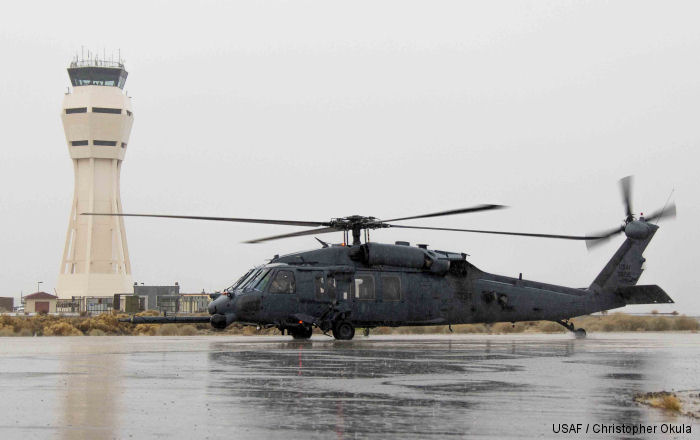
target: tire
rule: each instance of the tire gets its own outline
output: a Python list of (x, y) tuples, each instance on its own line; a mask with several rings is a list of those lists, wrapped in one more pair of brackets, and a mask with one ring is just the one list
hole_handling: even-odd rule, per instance
[(333, 331), (333, 335), (335, 339), (340, 340), (349, 340), (353, 339), (355, 332), (355, 328), (350, 322), (346, 321), (340, 321), (334, 326)]
[(298, 340), (302, 340), (309, 339), (312, 335), (313, 331), (311, 327), (301, 326), (297, 328), (289, 329), (288, 332), (292, 335), (293, 339)]
[(587, 335), (585, 329), (581, 328), (574, 330), (574, 334), (576, 339), (582, 339), (586, 338)]

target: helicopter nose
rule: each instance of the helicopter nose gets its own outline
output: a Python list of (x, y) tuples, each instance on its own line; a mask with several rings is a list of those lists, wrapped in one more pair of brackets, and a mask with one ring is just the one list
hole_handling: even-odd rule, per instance
[(227, 312), (226, 308), (227, 309), (230, 304), (230, 298), (226, 295), (221, 295), (210, 303), (208, 306), (208, 311), (211, 315), (218, 314), (223, 314)]

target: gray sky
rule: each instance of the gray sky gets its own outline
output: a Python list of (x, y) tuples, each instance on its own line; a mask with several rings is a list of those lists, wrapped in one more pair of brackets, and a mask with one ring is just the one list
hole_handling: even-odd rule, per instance
[[(700, 315), (700, 295), (696, 271), (698, 199), (700, 68), (700, 4), (696, 1), (645, 2), (493, 1), (379, 1), (341, 2), (317, 1), (181, 2), (13, 2), (0, 17), (0, 50), (4, 56), (0, 87), (3, 146), (0, 150), (0, 257), (3, 269), (0, 297), (35, 291), (37, 281), (44, 281), (43, 290), (52, 291), (57, 278), (72, 197), (73, 174), (60, 119), (61, 99), (69, 83), (65, 68), (80, 46), (112, 54), (119, 48), (130, 73), (125, 87), (133, 98), (135, 121), (122, 174), (122, 199), (125, 212), (185, 214), (319, 220), (354, 214), (395, 217), (486, 203), (508, 204), (509, 210), (415, 221), (405, 224), (571, 234), (584, 234), (618, 225), (624, 217), (617, 181), (625, 175), (636, 174), (635, 211), (651, 211), (663, 206), (672, 188), (680, 217), (664, 222), (646, 253), (647, 269), (639, 283), (661, 285), (678, 303), (657, 309)], [(298, 230), (292, 227), (148, 219), (125, 219), (134, 280), (148, 284), (180, 283), (186, 293), (224, 288), (247, 269), (274, 255), (318, 246), (312, 236), (256, 245), (240, 244), (246, 239)], [(577, 287), (587, 287), (623, 240), (622, 236), (589, 253), (580, 242), (422, 231), (374, 231), (373, 240), (429, 243), (434, 248), (467, 252), (475, 265), (488, 271)], [(341, 240), (340, 232), (323, 239)]]

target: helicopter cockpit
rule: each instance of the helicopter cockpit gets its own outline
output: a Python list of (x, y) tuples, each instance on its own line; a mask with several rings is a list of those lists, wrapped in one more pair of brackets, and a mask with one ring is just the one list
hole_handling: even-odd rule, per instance
[(274, 272), (274, 270), (279, 264), (260, 266), (250, 270), (232, 285), (222, 292), (230, 297), (254, 291), (260, 292), (264, 292), (269, 284), (271, 284), (271, 289), (276, 293), (293, 293), (295, 290), (295, 282), (293, 273), (290, 271), (280, 271)]

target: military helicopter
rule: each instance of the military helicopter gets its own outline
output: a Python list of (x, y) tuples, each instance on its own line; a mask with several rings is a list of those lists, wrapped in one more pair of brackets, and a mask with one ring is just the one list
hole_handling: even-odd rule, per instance
[[(500, 209), (502, 205), (482, 205), (461, 209), (384, 220), (358, 215), (333, 219), (327, 222), (146, 214), (86, 214), (207, 220), (314, 227), (310, 229), (246, 241), (256, 243), (284, 238), (340, 232), (344, 234), (343, 244), (329, 244), (317, 238), (322, 248), (273, 257), (268, 263), (252, 268), (208, 305), (209, 316), (182, 316), (132, 317), (126, 320), (133, 323), (177, 323), (208, 322), (218, 330), (233, 324), (252, 325), (266, 328), (275, 327), (297, 339), (310, 339), (314, 326), (340, 340), (352, 340), (356, 328), (440, 325), (547, 320), (559, 323), (579, 337), (586, 337), (585, 329), (575, 327), (569, 320), (573, 317), (635, 304), (673, 303), (672, 299), (657, 285), (636, 286), (646, 259), (641, 255), (659, 228), (653, 221), (676, 215), (674, 203), (647, 216), (633, 214), (631, 199), (631, 176), (620, 180), (626, 213), (623, 224), (607, 231), (590, 236), (577, 236), (400, 225), (395, 222)], [(487, 273), (471, 264), (464, 253), (428, 249), (427, 245), (410, 246), (406, 241), (386, 244), (369, 241), (369, 230), (395, 228), (495, 234), (585, 241), (590, 247), (623, 232), (626, 239), (588, 288), (574, 288), (528, 280)]]

